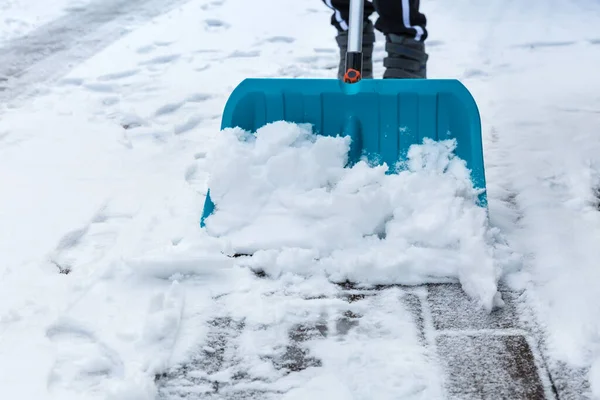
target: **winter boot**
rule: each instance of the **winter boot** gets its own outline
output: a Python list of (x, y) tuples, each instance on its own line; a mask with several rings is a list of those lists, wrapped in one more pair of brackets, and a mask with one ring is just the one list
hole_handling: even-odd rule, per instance
[[(363, 24), (363, 35), (362, 42), (363, 62), (362, 79), (373, 79), (373, 64), (372, 57), (375, 40), (375, 34), (372, 22), (369, 20)], [(336, 37), (336, 40), (340, 49), (340, 60), (338, 70), (338, 79), (342, 80), (346, 71), (345, 70), (345, 66), (348, 38), (348, 31), (340, 31)]]
[(404, 36), (394, 34), (390, 34), (386, 36), (386, 42), (385, 49), (388, 55), (383, 61), (385, 69), (383, 78), (401, 79), (404, 78), (426, 78), (426, 64), (428, 59), (428, 55), (425, 51), (424, 43)]

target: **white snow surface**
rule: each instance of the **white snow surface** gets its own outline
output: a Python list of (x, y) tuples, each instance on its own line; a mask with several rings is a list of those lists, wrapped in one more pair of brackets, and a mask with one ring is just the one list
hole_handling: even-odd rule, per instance
[[(591, 367), (589, 376), (594, 397), (600, 400), (600, 268), (600, 214), (596, 190), (600, 185), (600, 98), (593, 82), (600, 59), (600, 38), (595, 30), (600, 5), (592, 0), (515, 2), (463, 0), (422, 2), (429, 21), (429, 77), (460, 78), (476, 98), (482, 115), (490, 223), (474, 204), (475, 194), (461, 160), (448, 157), (452, 142), (426, 143), (413, 147), (410, 168), (395, 176), (362, 163), (343, 169), (348, 142), (343, 138), (312, 138), (302, 126), (280, 123), (262, 128), (255, 141), (239, 141), (240, 130), (219, 131), (221, 113), (229, 92), (245, 77), (333, 77), (338, 62), (329, 11), (322, 2), (218, 0), (192, 0), (135, 30), (76, 67), (59, 81), (35, 87), (35, 96), (0, 106), (0, 398), (49, 399), (154, 399), (157, 391), (154, 375), (193, 358), (199, 347), (209, 353), (210, 320), (223, 316), (245, 320), (246, 327), (236, 339), (238, 363), (261, 379), (253, 383), (288, 400), (310, 398), (345, 399), (442, 399), (443, 377), (429, 349), (422, 346), (409, 311), (398, 300), (402, 293), (390, 288), (377, 298), (349, 305), (364, 320), (339, 341), (337, 336), (307, 342), (322, 358), (323, 366), (284, 376), (264, 358), (281, 356), (289, 329), (297, 323), (318, 322), (332, 328), (349, 304), (333, 297), (339, 291), (332, 281), (358, 280), (367, 285), (396, 282), (409, 283), (458, 279), (466, 292), (488, 310), (501, 303), (496, 291), (499, 278), (526, 291), (526, 298), (547, 331), (550, 354), (572, 366)], [(11, 1), (0, 4), (0, 33), (6, 41), (58, 16), (69, 2)], [(204, 230), (198, 226), (207, 187), (223, 202)], [(226, 368), (210, 378), (233, 383), (233, 369)], [(232, 253), (257, 250), (254, 257), (229, 258)], [(263, 269), (270, 279), (257, 279), (251, 270)], [(382, 40), (379, 34), (375, 60), (382, 60)]]
[(17, 38), (27, 34), (31, 32), (38, 27), (64, 15), (71, 10), (75, 10), (86, 5), (90, 1), (84, 0), (3, 0), (0, 4), (0, 44), (9, 40)]

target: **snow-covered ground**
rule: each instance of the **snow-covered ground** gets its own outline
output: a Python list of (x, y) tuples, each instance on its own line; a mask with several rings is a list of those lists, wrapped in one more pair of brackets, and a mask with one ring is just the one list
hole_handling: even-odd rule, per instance
[(90, 1), (82, 0), (55, 0), (51, 2), (43, 0), (3, 0), (0, 6), (0, 43), (28, 34), (36, 28), (55, 19), (59, 18), (69, 11), (85, 6)]
[[(350, 307), (364, 320), (342, 340), (316, 341), (311, 350), (321, 355), (322, 369), (311, 368), (285, 376), (269, 360), (282, 356), (290, 327), (311, 322), (332, 326), (349, 304), (333, 299), (314, 303), (304, 299), (336, 295), (339, 289), (326, 278), (370, 283), (411, 282), (459, 278), (466, 292), (486, 310), (497, 300), (496, 285), (500, 273), (513, 288), (526, 288), (526, 298), (546, 331), (549, 355), (574, 366), (591, 367), (590, 378), (595, 397), (600, 399), (600, 268), (600, 214), (596, 190), (600, 185), (600, 102), (594, 73), (600, 63), (600, 36), (595, 30), (600, 4), (591, 0), (509, 2), (498, 0), (423, 1), (430, 28), (429, 77), (460, 78), (472, 92), (481, 109), (491, 225), (487, 227), (458, 160), (447, 160), (445, 143), (414, 148), (414, 158), (432, 161), (394, 177), (360, 165), (351, 170), (343, 170), (344, 140), (297, 141), (306, 138), (299, 127), (283, 125), (267, 128), (255, 143), (235, 144), (232, 132), (219, 133), (221, 111), (232, 88), (247, 76), (333, 77), (338, 60), (329, 11), (322, 2), (218, 0), (191, 0), (134, 30), (94, 56), (78, 64), (58, 80), (42, 84), (33, 74), (61, 61), (44, 59), (18, 83), (29, 92), (0, 90), (0, 169), (0, 398), (113, 399), (151, 399), (156, 392), (155, 375), (190, 359), (199, 349), (211, 354), (211, 322), (223, 316), (247, 325), (238, 341), (237, 362), (257, 377), (254, 389), (269, 389), (287, 400), (323, 397), (330, 399), (442, 398), (443, 377), (430, 349), (422, 346), (408, 310), (398, 304), (395, 290)], [(81, 3), (12, 2), (1, 5), (1, 34), (15, 37)], [(212, 189), (229, 205), (201, 231), (199, 220), (210, 177)], [(264, 247), (253, 260), (226, 257), (226, 253)], [(224, 368), (210, 379), (231, 383), (235, 370)], [(258, 279), (248, 267), (262, 271), (273, 279)], [(385, 240), (376, 238), (389, 216)], [(380, 35), (375, 60), (384, 55)], [(452, 173), (442, 174), (436, 168), (448, 164)], [(31, 21), (15, 29), (10, 20)], [(335, 191), (322, 190), (335, 181)], [(200, 384), (193, 390), (211, 392)]]

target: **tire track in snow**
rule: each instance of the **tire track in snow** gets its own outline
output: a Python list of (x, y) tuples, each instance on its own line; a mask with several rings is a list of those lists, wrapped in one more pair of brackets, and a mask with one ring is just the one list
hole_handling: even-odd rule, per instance
[(51, 80), (64, 75), (75, 65), (94, 55), (108, 45), (131, 31), (140, 24), (169, 11), (188, 0), (96, 0), (85, 7), (71, 8), (68, 14), (39, 28), (27, 35), (10, 41), (0, 48), (0, 103), (5, 103), (21, 95), (31, 86)]

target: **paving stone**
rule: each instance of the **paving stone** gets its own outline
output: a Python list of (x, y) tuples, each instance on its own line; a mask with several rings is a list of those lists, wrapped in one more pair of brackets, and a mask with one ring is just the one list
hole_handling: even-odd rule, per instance
[(554, 399), (551, 388), (545, 387), (540, 378), (533, 354), (524, 336), (500, 335), (439, 335), (436, 340), (439, 355), (443, 366), (446, 371), (448, 396), (449, 400), (547, 400)]
[(428, 290), (427, 301), (432, 314), (434, 327), (437, 330), (466, 330), (489, 329), (514, 329), (519, 328), (516, 306), (516, 302), (517, 294), (512, 292), (504, 292), (503, 297), (506, 304), (503, 308), (496, 310), (489, 314), (480, 308), (470, 299), (466, 295), (459, 284), (436, 284), (434, 285), (428, 285)]

